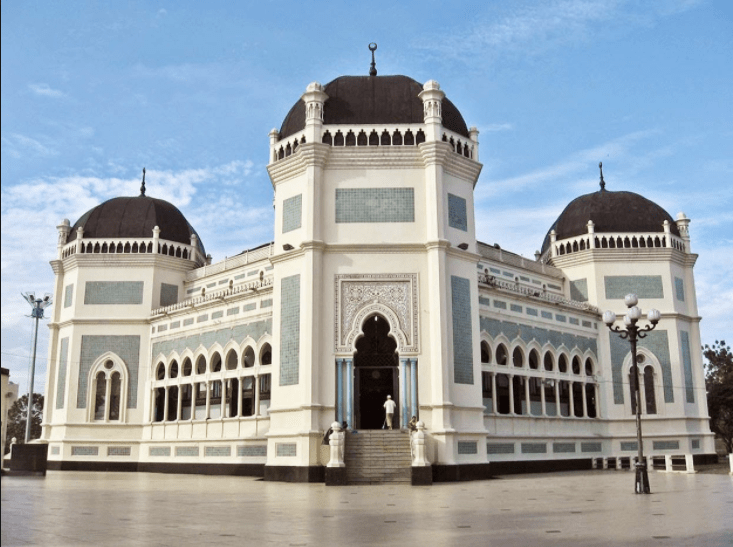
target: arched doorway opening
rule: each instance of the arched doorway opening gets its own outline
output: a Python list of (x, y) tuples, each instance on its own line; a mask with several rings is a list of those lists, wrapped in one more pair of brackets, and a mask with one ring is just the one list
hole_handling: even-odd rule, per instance
[(390, 325), (382, 316), (376, 314), (367, 318), (362, 326), (363, 335), (356, 343), (356, 352), (354, 356), (355, 419), (356, 429), (381, 429), (385, 419), (384, 402), (389, 394), (398, 406), (394, 415), (393, 425), (398, 428), (400, 421), (399, 413), (400, 405), (399, 396), (398, 357), (396, 341), (389, 335)]

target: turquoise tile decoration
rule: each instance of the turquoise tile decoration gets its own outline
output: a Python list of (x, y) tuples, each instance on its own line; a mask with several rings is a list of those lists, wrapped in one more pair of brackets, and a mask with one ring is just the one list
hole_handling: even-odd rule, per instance
[(107, 449), (107, 456), (131, 456), (131, 446), (109, 446)]
[(680, 340), (684, 373), (686, 400), (687, 403), (695, 403), (693, 382), (692, 363), (689, 336), (688, 332), (681, 330), (680, 333)]
[(222, 318), (224, 314), (223, 310), (219, 311), (216, 311), (211, 314), (211, 319), (213, 320)]
[(550, 312), (544, 311), (544, 309), (541, 313), (542, 318), (549, 319), (553, 319), (553, 314)]
[(188, 326), (193, 324), (194, 322), (194, 318), (187, 318), (183, 320), (183, 326)]
[(99, 357), (108, 351), (113, 353), (123, 360), (128, 370), (128, 409), (137, 408), (137, 396), (140, 354), (140, 337), (133, 335), (81, 335), (81, 346), (76, 408), (87, 408), (87, 402), (88, 376), (92, 366)]
[(696, 449), (700, 449), (700, 440), (698, 439), (692, 439), (691, 442), (691, 447), (693, 450)]
[(458, 441), (457, 446), (457, 453), (460, 455), (474, 455), (478, 453), (477, 442), (475, 441)]
[(546, 443), (521, 443), (521, 452), (525, 454), (536, 454), (547, 453), (547, 447)]
[(602, 442), (581, 442), (581, 452), (586, 453), (591, 453), (595, 452), (598, 453), (602, 452)]
[(570, 298), (577, 301), (584, 302), (588, 302), (588, 286), (587, 279), (583, 278), (578, 280), (570, 281)]
[(487, 443), (487, 454), (515, 454), (515, 445), (512, 443)]
[(573, 317), (569, 317), (568, 319), (570, 324), (577, 325), (579, 325), (579, 319)]
[(142, 304), (144, 283), (143, 281), (88, 281), (85, 285), (84, 305), (137, 305)]
[(526, 314), (532, 316), (538, 316), (538, 310), (534, 308), (527, 307), (526, 310)]
[(64, 293), (64, 303), (62, 307), (67, 308), (72, 306), (73, 298), (73, 290), (74, 284), (66, 285)]
[(553, 453), (576, 453), (576, 446), (574, 442), (554, 442), (553, 445)]
[(621, 451), (637, 451), (638, 449), (638, 445), (636, 441), (623, 441), (620, 443)]
[(251, 303), (246, 304), (243, 306), (243, 310), (244, 312), (253, 310), (257, 308), (257, 304), (253, 302)]
[(283, 201), (283, 227), (282, 232), (285, 233), (292, 231), (301, 227), (302, 221), (302, 194), (296, 195)]
[(662, 277), (658, 275), (650, 276), (604, 276), (605, 294), (606, 299), (624, 299), (626, 295), (631, 293), (636, 294), (639, 299), (655, 299), (664, 298), (663, 290)]
[(496, 301), (495, 299), (493, 304), (495, 308), (502, 309), (507, 309), (507, 305), (506, 302), (497, 300)]
[(227, 316), (230, 316), (235, 315), (239, 313), (240, 309), (239, 307), (233, 307), (235, 308), (231, 308), (227, 309)]
[(149, 457), (171, 457), (171, 447), (149, 447)]
[(299, 354), (300, 332), (300, 274), (286, 277), (281, 280), (280, 366), (279, 385), (284, 386), (295, 385), (299, 384)]
[(654, 440), (653, 443), (653, 450), (679, 450), (679, 441), (658, 441)]
[(563, 345), (571, 350), (576, 347), (582, 352), (590, 351), (598, 355), (596, 339), (533, 326), (520, 324), (510, 321), (506, 321), (480, 316), (480, 329), (494, 338), (503, 333), (510, 341), (518, 337), (524, 342), (528, 343), (534, 340), (542, 346), (548, 343), (556, 349)]
[(555, 317), (556, 321), (565, 323), (566, 321), (567, 323), (567, 317), (564, 315), (560, 314), (556, 314)]
[(237, 456), (242, 457), (267, 457), (267, 445), (247, 445), (243, 446), (237, 446)]
[(272, 307), (273, 305), (273, 299), (269, 298), (271, 299), (263, 299), (260, 303), (260, 308)]
[(522, 313), (523, 309), (523, 307), (519, 305), (514, 304), (510, 304), (510, 310), (514, 312)]
[[(638, 347), (647, 349), (655, 355), (662, 368), (662, 381), (665, 404), (674, 402), (668, 334), (666, 330), (655, 330), (648, 333), (646, 337), (638, 341)], [(614, 404), (624, 404), (625, 394), (625, 384), (628, 391), (628, 378), (623, 378), (621, 369), (625, 358), (630, 353), (630, 346), (628, 341), (623, 339), (619, 335), (611, 334), (610, 339), (611, 366), (614, 400)]]
[(208, 314), (204, 314), (197, 317), (197, 323), (204, 322), (208, 320), (209, 318)]
[(675, 291), (677, 300), (683, 302), (685, 301), (684, 288), (684, 282), (682, 278), (674, 277), (675, 285)]
[(231, 446), (206, 446), (204, 454), (205, 457), (227, 457), (231, 456)]
[(471, 309), (470, 280), (456, 276), (451, 276), (451, 288), (453, 335), (454, 377), (454, 382), (460, 384), (474, 384), (473, 363), (473, 351)]
[(179, 321), (175, 321), (170, 323), (170, 328), (171, 330), (175, 329), (180, 328), (181, 322)]
[(199, 457), (199, 446), (176, 446), (175, 449), (175, 457)]
[(500, 270), (496, 268), (490, 267), (489, 270), (491, 273), (496, 274), (501, 274), (501, 270)]
[(58, 446), (52, 446), (51, 449), (51, 454), (54, 455), (60, 455), (60, 447)]
[(71, 456), (98, 456), (99, 452), (99, 447), (95, 446), (71, 446)]
[(548, 283), (548, 288), (553, 289), (558, 291), (562, 290), (562, 287), (558, 285), (554, 284)]
[(297, 447), (296, 443), (276, 443), (276, 457), (293, 457), (297, 455)]
[(490, 306), (490, 300), (491, 299), (480, 296), (479, 299), (479, 304), (487, 306)]
[(351, 189), (336, 189), (336, 223), (375, 223), (414, 222), (414, 188), (353, 188)]
[(449, 224), (450, 227), (455, 228), (467, 232), (467, 203), (465, 199), (450, 193), (448, 193), (448, 202)]
[(57, 409), (61, 409), (64, 407), (65, 391), (65, 386), (67, 371), (69, 339), (67, 336), (60, 341), (60, 350), (58, 363), (58, 370), (57, 389), (55, 407)]

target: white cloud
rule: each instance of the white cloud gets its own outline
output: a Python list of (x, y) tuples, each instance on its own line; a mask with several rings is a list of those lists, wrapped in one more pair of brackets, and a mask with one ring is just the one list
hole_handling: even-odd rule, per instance
[(513, 129), (513, 124), (509, 123), (493, 123), (483, 127), (482, 126), (482, 130), (486, 132), (497, 132), (511, 130)]
[(28, 84), (28, 89), (36, 95), (44, 97), (59, 98), (65, 96), (65, 93), (59, 90), (53, 89), (46, 83), (38, 83), (36, 84)]
[(58, 151), (51, 147), (43, 144), (39, 141), (30, 137), (16, 133), (11, 133), (6, 136), (2, 136), (2, 146), (5, 152), (10, 156), (14, 158), (20, 158), (28, 154), (49, 157), (59, 155)]

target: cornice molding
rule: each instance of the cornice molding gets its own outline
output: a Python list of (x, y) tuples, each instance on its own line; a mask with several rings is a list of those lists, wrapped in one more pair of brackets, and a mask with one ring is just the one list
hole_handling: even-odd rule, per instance
[(79, 267), (100, 268), (163, 268), (174, 271), (187, 272), (200, 268), (194, 261), (160, 254), (111, 254), (83, 253), (71, 255), (63, 260), (62, 266), (65, 272)]
[(686, 267), (693, 268), (698, 258), (698, 254), (686, 253), (670, 248), (647, 248), (625, 249), (589, 249), (568, 254), (555, 256), (550, 259), (550, 264), (559, 269), (570, 267), (598, 263), (606, 263), (610, 262), (619, 263), (633, 262), (638, 263), (648, 263), (671, 262)]
[(320, 143), (304, 143), (299, 146), (295, 154), (281, 160), (275, 162), (268, 165), (267, 168), (273, 187), (282, 182), (289, 180), (305, 173), (308, 167), (315, 166), (324, 167), (332, 147), (328, 145)]

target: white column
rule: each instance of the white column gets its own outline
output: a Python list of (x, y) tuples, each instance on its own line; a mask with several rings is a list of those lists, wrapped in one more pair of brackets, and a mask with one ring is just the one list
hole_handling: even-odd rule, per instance
[(208, 380), (204, 382), (204, 383), (206, 391), (206, 401), (205, 418), (207, 421), (210, 417), (210, 404), (211, 386), (209, 381)]
[(112, 381), (110, 375), (110, 378), (106, 379), (105, 390), (105, 411), (104, 415), (105, 422), (109, 422), (109, 418), (111, 403), (111, 385)]
[(411, 359), (411, 365), (410, 369), (411, 373), (411, 382), (410, 386), (411, 400), (411, 414), (419, 418), (419, 413), (417, 399), (417, 369), (418, 363), (417, 359)]
[(177, 386), (177, 399), (176, 420), (179, 422), (182, 416), (182, 394), (180, 382)]
[(542, 379), (540, 383), (541, 406), (541, 415), (543, 416), (547, 416), (546, 407), (545, 385), (544, 384), (545, 379)]
[(346, 416), (347, 426), (349, 429), (353, 428), (354, 413), (353, 412), (353, 397), (354, 375), (353, 358), (345, 358), (346, 364)]
[(496, 373), (492, 372), (491, 371), (492, 393), (492, 411), (494, 415), (498, 415), (498, 407), (496, 385)]
[(169, 386), (165, 386), (164, 388), (165, 392), (164, 401), (163, 422), (169, 421), (168, 420), (168, 416), (169, 394)]
[(587, 385), (585, 382), (581, 383), (582, 389), (582, 393), (583, 413), (583, 417), (586, 418), (588, 417), (587, 406), (587, 402), (586, 385)]
[(530, 381), (530, 377), (523, 377), (524, 383), (524, 394), (526, 411), (526, 415), (531, 415), (530, 387), (529, 385)]
[(569, 390), (569, 417), (574, 417), (575, 415), (574, 402), (574, 394), (573, 390), (574, 384), (573, 380), (568, 382)]
[(560, 402), (559, 390), (560, 388), (560, 381), (555, 379), (554, 384), (554, 392), (555, 398), (556, 416), (558, 417), (562, 417)]
[(343, 368), (344, 364), (343, 359), (336, 359), (336, 383), (337, 383), (336, 419), (340, 426), (343, 422), (344, 409), (343, 392)]
[(254, 375), (254, 382), (253, 386), (254, 392), (254, 411), (253, 416), (260, 416), (260, 379), (259, 375)]
[(408, 420), (407, 416), (408, 412), (407, 389), (407, 375), (408, 359), (402, 357), (400, 360), (399, 382), (400, 390), (400, 399), (401, 415), (400, 419), (402, 429), (407, 428)]
[(511, 416), (515, 414), (514, 397), (514, 374), (508, 374), (509, 382), (509, 396), (510, 412)]

